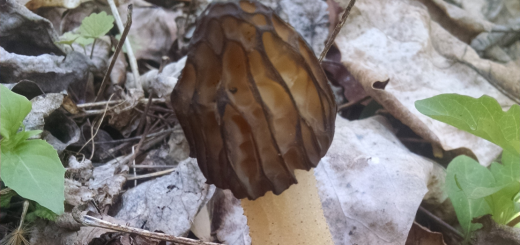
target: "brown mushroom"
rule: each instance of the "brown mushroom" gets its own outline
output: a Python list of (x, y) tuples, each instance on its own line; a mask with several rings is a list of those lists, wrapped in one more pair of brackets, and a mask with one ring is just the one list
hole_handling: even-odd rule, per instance
[(325, 75), (314, 53), (296, 31), (265, 6), (255, 1), (238, 1), (240, 2), (213, 3), (208, 6), (198, 21), (196, 30), (191, 41), (187, 62), (180, 79), (171, 95), (172, 104), (189, 143), (192, 157), (196, 157), (200, 168), (209, 183), (223, 189), (230, 189), (237, 198), (255, 199), (270, 191), (278, 195), (297, 181), (294, 175), (294, 169), (309, 169), (315, 167), (328, 150), (333, 138), (336, 113), (336, 105)]

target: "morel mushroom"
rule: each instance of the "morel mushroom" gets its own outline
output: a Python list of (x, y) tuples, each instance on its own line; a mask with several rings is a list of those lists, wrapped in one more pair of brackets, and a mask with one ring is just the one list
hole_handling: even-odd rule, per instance
[(291, 26), (282, 20), (267, 7), (255, 1), (238, 1), (240, 2), (213, 3), (203, 12), (191, 41), (186, 65), (178, 82), (171, 95), (171, 99), (175, 112), (188, 140), (192, 157), (196, 157), (200, 168), (209, 183), (223, 189), (230, 189), (237, 198), (255, 199), (270, 191), (278, 195), (297, 181), (294, 175), (294, 169), (308, 170), (315, 167), (328, 150), (333, 138), (336, 106), (331, 89), (316, 57), (304, 40)]

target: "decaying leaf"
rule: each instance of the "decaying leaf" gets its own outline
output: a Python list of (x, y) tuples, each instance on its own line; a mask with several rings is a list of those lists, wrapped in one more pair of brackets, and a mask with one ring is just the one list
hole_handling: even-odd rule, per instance
[(38, 56), (29, 56), (12, 53), (7, 52), (3, 47), (0, 47), (0, 69), (2, 69), (0, 76), (0, 80), (5, 83), (15, 83), (21, 80), (31, 80), (38, 84), (45, 93), (56, 93), (67, 89), (70, 84), (77, 81), (86, 82), (90, 68), (92, 64), (88, 58), (80, 53), (74, 52), (69, 53), (66, 57), (47, 54), (43, 54)]
[[(443, 93), (460, 93), (474, 97), (479, 97), (485, 94), (497, 99), (502, 107), (508, 108), (513, 102), (502, 94), (468, 63), (459, 63), (452, 59), (458, 57), (473, 57), (477, 55), (468, 45), (460, 41), (431, 20), (426, 8), (419, 4), (406, 1), (382, 1), (366, 0), (357, 2), (349, 17), (348, 21), (336, 40), (336, 44), (341, 51), (343, 63), (356, 79), (362, 83), (366, 92), (393, 115), (425, 139), (447, 150), (462, 148), (470, 149), (478, 158), (481, 164), (488, 165), (500, 152), (500, 148), (487, 141), (440, 122), (435, 121), (420, 114), (414, 107), (415, 101)], [(389, 79), (389, 83), (384, 90), (375, 88), (374, 84)]]
[(498, 224), (492, 219), (491, 215), (485, 215), (481, 217), (473, 219), (473, 223), (482, 223), (482, 228), (475, 232), (474, 236), (475, 240), (472, 244), (479, 245), (492, 245), (496, 244), (505, 245), (520, 245), (520, 229), (503, 225)]
[(236, 199), (230, 191), (217, 188), (210, 203), (209, 202), (211, 213), (211, 230), (218, 241), (231, 245), (251, 245), (251, 238), (249, 234), (249, 228), (247, 224), (247, 219), (244, 215), (244, 210), (240, 204), (240, 200)]
[(404, 146), (388, 128), (386, 119), (380, 116), (352, 122), (339, 117), (336, 122), (336, 132), (332, 145), (327, 154), (320, 162), (315, 172), (323, 210), (333, 237), (336, 244), (357, 244), (361, 245), (394, 244), (404, 244), (415, 217), (418, 208), (429, 188), (440, 197), (432, 198), (430, 193), (430, 200), (437, 200), (440, 204), (448, 197), (444, 194), (438, 192), (444, 182), (439, 180), (444, 172), (443, 168), (438, 166), (432, 161), (412, 153)]
[[(151, 91), (154, 95), (158, 97), (170, 99), (171, 92), (177, 83), (178, 78), (180, 74), (186, 63), (186, 57), (179, 59), (179, 61), (166, 65), (160, 73), (157, 69), (151, 70), (139, 77), (144, 91)], [(135, 84), (127, 84), (127, 87), (135, 87)]]
[(190, 158), (183, 161), (176, 167), (176, 171), (168, 175), (141, 184), (127, 191), (122, 197), (122, 206), (115, 217), (128, 223), (130, 226), (137, 227), (152, 231), (161, 231), (167, 234), (178, 236), (187, 234), (191, 226), (191, 222), (201, 207), (205, 205), (214, 193), (215, 187), (205, 184), (205, 179), (198, 168), (195, 159)]
[[(136, 59), (141, 59), (153, 61), (160, 64), (162, 56), (166, 55), (173, 43), (177, 38), (177, 28), (175, 19), (182, 14), (180, 11), (174, 11), (168, 10), (154, 6), (144, 1), (133, 1), (137, 2), (138, 6), (134, 6), (132, 27), (130, 30), (128, 37), (133, 42), (132, 44)], [(123, 23), (126, 22), (127, 5), (122, 5), (119, 9)]]
[[(33, 55), (50, 54), (62, 55), (65, 53), (54, 43), (59, 39), (51, 24), (48, 20), (33, 13), (15, 0), (3, 0), (0, 6), (0, 33), (3, 33), (0, 37), (0, 46), (9, 53), (14, 53), (24, 55)], [(11, 83), (6, 81), (4, 75), (1, 75), (2, 83)], [(4, 74), (7, 70), (0, 64), (0, 68)], [(4, 59), (3, 52), (0, 56), (0, 61)]]
[(115, 198), (119, 195), (126, 180), (125, 176), (128, 172), (128, 167), (120, 157), (113, 160), (98, 167), (94, 168), (93, 173), (93, 177), (88, 181), (88, 186), (91, 190), (95, 191), (96, 195), (94, 198), (95, 203), (101, 208), (104, 208), (109, 205), (113, 204)]
[(446, 243), (444, 242), (442, 233), (434, 232), (431, 231), (426, 228), (415, 222), (414, 222), (410, 231), (407, 238), (405, 245), (446, 245)]
[(43, 130), (45, 122), (44, 118), (50, 115), (54, 111), (60, 107), (63, 101), (64, 95), (57, 93), (53, 93), (51, 94), (47, 94), (38, 96), (32, 99), (31, 98), (32, 107), (31, 111), (24, 120), (23, 123), (26, 127), (26, 130)]
[(231, 189), (237, 198), (255, 199), (270, 191), (279, 194), (297, 181), (292, 171), (296, 169), (309, 169), (316, 166), (320, 158), (325, 155), (334, 134), (334, 119), (336, 115), (336, 105), (325, 75), (312, 51), (295, 31), (266, 7), (257, 2), (236, 2), (211, 4), (200, 19), (192, 41), (186, 65), (182, 76), (171, 95), (173, 107), (189, 143), (192, 156), (196, 156), (202, 171), (210, 183), (224, 189)]

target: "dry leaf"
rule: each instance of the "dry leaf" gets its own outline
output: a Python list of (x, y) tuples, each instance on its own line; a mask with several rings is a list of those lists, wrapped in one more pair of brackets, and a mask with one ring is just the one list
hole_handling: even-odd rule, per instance
[(433, 232), (415, 222), (414, 222), (410, 231), (407, 239), (405, 245), (446, 245), (446, 243), (444, 242), (442, 233), (437, 232)]
[(352, 244), (365, 245), (391, 244), (400, 245), (404, 244), (415, 217), (418, 208), (429, 188), (432, 190), (428, 197), (429, 202), (442, 202), (448, 197), (437, 190), (442, 189), (443, 169), (430, 160), (412, 153), (403, 145), (399, 141), (388, 127), (388, 123), (384, 117), (376, 116), (364, 120), (352, 121), (337, 117), (336, 126), (336, 133), (331, 148), (315, 170), (318, 187), (324, 213), (335, 244)]
[(217, 188), (216, 189), (215, 193), (210, 203), (209, 202), (211, 213), (211, 230), (218, 241), (230, 245), (251, 245), (251, 238), (249, 234), (249, 227), (247, 224), (247, 219), (244, 215), (244, 211), (241, 205), (241, 201), (235, 198), (229, 190), (224, 190)]
[(477, 240), (471, 244), (478, 245), (520, 245), (520, 230), (516, 227), (511, 227), (504, 225), (497, 224), (492, 218), (489, 214), (478, 218), (474, 218), (472, 222), (475, 223), (480, 223), (484, 226), (475, 232), (474, 237)]
[[(494, 144), (448, 125), (429, 118), (419, 113), (414, 106), (415, 101), (443, 93), (459, 93), (475, 97), (486, 94), (497, 99), (505, 109), (514, 103), (502, 94), (480, 74), (467, 65), (452, 60), (462, 54), (471, 57), (474, 52), (469, 46), (451, 35), (430, 19), (426, 7), (407, 1), (389, 1), (361, 0), (356, 3), (346, 24), (335, 41), (341, 52), (343, 63), (356, 79), (362, 83), (366, 92), (382, 105), (391, 113), (423, 138), (447, 150), (462, 148), (469, 148), (477, 157), (481, 164), (488, 165), (502, 150)], [(389, 79), (389, 83), (384, 90), (374, 88), (374, 84)]]
[(215, 187), (205, 184), (205, 179), (199, 169), (195, 159), (189, 158), (179, 163), (174, 172), (170, 174), (141, 184), (127, 191), (122, 197), (122, 206), (115, 217), (125, 221), (132, 227), (140, 227), (147, 230), (154, 231), (160, 231), (170, 235), (181, 236), (187, 235), (194, 217), (198, 213), (200, 208), (206, 204), (213, 194)]

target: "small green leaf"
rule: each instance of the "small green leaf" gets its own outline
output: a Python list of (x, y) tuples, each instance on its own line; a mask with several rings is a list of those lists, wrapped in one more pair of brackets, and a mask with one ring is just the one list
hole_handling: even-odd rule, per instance
[(16, 196), (17, 193), (15, 191), (11, 190), (5, 194), (1, 195), (0, 198), (0, 208), (9, 208), (10, 206), (10, 202), (12, 197)]
[(107, 15), (104, 11), (98, 14), (94, 13), (84, 19), (83, 20), (79, 31), (82, 36), (88, 38), (98, 38), (108, 33), (113, 26), (114, 19), (111, 15)]
[(32, 105), (25, 97), (17, 94), (11, 91), (3, 85), (0, 85), (0, 135), (5, 139), (1, 140), (4, 141), (9, 140), (10, 137), (16, 134), (21, 125), (23, 120), (29, 113), (31, 111)]
[(520, 106), (515, 104), (505, 113), (496, 100), (490, 97), (485, 95), (477, 99), (467, 96), (455, 94), (442, 94), (427, 99), (416, 101), (415, 106), (419, 112), (432, 118), (446, 123), (485, 139), (500, 146), (505, 150), (514, 154), (520, 156)]
[(65, 170), (58, 157), (56, 150), (46, 142), (42, 140), (29, 140), (23, 142), (11, 149), (7, 149), (1, 148), (1, 155), (2, 163), (0, 167), (1, 178), (7, 186), (14, 190), (20, 195), (25, 198), (33, 200), (56, 213), (61, 214), (64, 210), (64, 176)]
[(481, 227), (481, 224), (474, 224), (470, 221), (475, 217), (491, 213), (491, 209), (484, 198), (470, 199), (468, 193), (470, 193), (477, 187), (494, 187), (495, 181), (491, 173), (487, 169), (471, 158), (463, 155), (457, 157), (448, 165), (446, 181), (446, 187), (448, 195), (454, 206), (457, 217), (462, 228), (466, 235), (475, 230)]
[(88, 38), (81, 36), (75, 41), (75, 42), (84, 48), (88, 45), (93, 43), (94, 42), (94, 38)]
[(71, 32), (67, 32), (60, 36), (60, 40), (56, 43), (62, 44), (71, 45), (81, 36), (79, 34), (75, 34)]
[(52, 221), (55, 221), (58, 216), (58, 215), (53, 212), (50, 210), (36, 203), (36, 208), (32, 213), (38, 217), (40, 217), (40, 218)]

